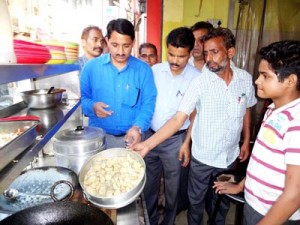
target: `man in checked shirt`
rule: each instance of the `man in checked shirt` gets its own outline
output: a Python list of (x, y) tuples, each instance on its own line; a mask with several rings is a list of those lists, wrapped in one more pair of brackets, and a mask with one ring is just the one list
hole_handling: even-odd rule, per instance
[[(188, 185), (189, 206), (188, 213), (188, 221), (189, 225), (198, 225), (203, 223), (204, 207), (211, 217), (217, 197), (214, 193), (210, 202), (205, 202), (205, 197), (209, 194), (213, 194), (212, 185), (216, 175), (225, 170), (233, 168), (234, 162), (238, 157), (240, 161), (244, 161), (249, 157), (250, 151), (250, 108), (255, 105), (257, 101), (255, 95), (252, 77), (249, 73), (236, 67), (230, 61), (233, 57), (235, 53), (235, 37), (229, 29), (225, 28), (214, 28), (207, 35), (203, 37), (204, 45), (204, 52), (206, 64), (202, 71), (201, 75), (195, 78), (185, 93), (176, 114), (157, 131), (152, 137), (141, 143), (134, 145), (133, 149), (143, 156), (147, 155), (153, 148), (176, 132), (196, 107), (197, 113), (193, 124), (191, 137), (193, 142), (191, 154), (191, 158)], [(215, 220), (214, 224), (221, 225), (225, 225), (225, 220), (229, 207), (229, 202), (222, 201)], [(241, 132), (243, 132), (243, 145), (239, 147)]]

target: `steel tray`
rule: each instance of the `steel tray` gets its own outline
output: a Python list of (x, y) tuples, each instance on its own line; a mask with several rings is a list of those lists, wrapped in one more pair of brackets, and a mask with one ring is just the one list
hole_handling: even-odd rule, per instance
[(35, 120), (23, 120), (17, 121), (19, 120), (15, 120), (13, 121), (0, 121), (0, 133), (4, 132), (6, 133), (10, 133), (14, 132), (19, 128), (29, 127), (28, 129), (18, 136), (5, 145), (0, 148), (0, 170), (1, 170), (7, 165), (34, 142), (37, 135), (36, 127), (39, 123), (39, 121)]

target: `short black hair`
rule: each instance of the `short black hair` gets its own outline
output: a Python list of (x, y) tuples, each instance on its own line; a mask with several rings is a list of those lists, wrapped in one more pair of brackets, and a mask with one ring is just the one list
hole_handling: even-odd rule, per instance
[(267, 46), (260, 49), (259, 54), (261, 58), (267, 61), (269, 65), (271, 70), (278, 76), (278, 80), (282, 82), (286, 78), (292, 74), (294, 74), (298, 76), (297, 90), (300, 91), (300, 41), (294, 40), (285, 40), (283, 41), (275, 42)]
[(180, 27), (172, 30), (168, 35), (166, 40), (167, 48), (169, 44), (177, 48), (181, 47), (184, 48), (188, 48), (189, 53), (194, 47), (194, 45), (195, 39), (193, 33), (190, 28), (184, 27)]
[(144, 43), (139, 46), (139, 51), (138, 49), (139, 55), (140, 55), (143, 48), (152, 48), (153, 49), (155, 54), (157, 55), (157, 49), (155, 45), (151, 43), (147, 42), (148, 43)]
[(226, 49), (231, 49), (229, 48), (235, 47), (236, 40), (231, 30), (227, 28), (218, 27), (220, 28), (215, 28), (210, 30), (207, 35), (206, 35), (201, 39), (205, 42), (208, 41), (208, 40), (213, 38), (222, 37)]
[(204, 21), (201, 21), (197, 22), (190, 28), (192, 31), (193, 32), (200, 29), (207, 29), (209, 31), (214, 28), (212, 24), (208, 22)]
[(112, 32), (115, 31), (118, 33), (125, 35), (127, 35), (131, 37), (131, 40), (134, 40), (135, 38), (135, 32), (134, 27), (132, 23), (126, 19), (119, 18), (119, 19), (112, 20), (108, 23), (107, 28), (107, 38), (110, 39), (111, 35)]

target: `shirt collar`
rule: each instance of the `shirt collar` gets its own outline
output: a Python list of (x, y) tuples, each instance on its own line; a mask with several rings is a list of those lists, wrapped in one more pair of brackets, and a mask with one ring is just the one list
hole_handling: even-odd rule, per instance
[(84, 55), (81, 56), (81, 58), (80, 56), (78, 61), (81, 67), (83, 67), (88, 60), (86, 56)]
[[(237, 68), (232, 60), (230, 60), (230, 67), (232, 71), (233, 74), (231, 75), (233, 76), (232, 79), (233, 83), (235, 80), (247, 80), (247, 77), (243, 74), (238, 71), (240, 69), (238, 68)], [(206, 64), (205, 64), (202, 70), (202, 72), (209, 74), (211, 80), (214, 81), (219, 79), (223, 79), (219, 77), (216, 73), (212, 72), (207, 68)]]
[(103, 63), (106, 64), (111, 62), (110, 55), (111, 54), (107, 53), (102, 55), (103, 59)]
[(290, 102), (287, 104), (279, 108), (275, 109), (275, 104), (273, 103), (270, 104), (267, 108), (273, 111), (273, 113), (279, 113), (289, 108), (293, 107), (298, 104), (300, 104), (300, 98), (298, 98), (296, 99), (291, 102)]
[[(111, 61), (111, 54), (109, 53), (105, 53), (107, 54), (103, 54), (103, 63), (106, 64), (111, 63), (113, 65)], [(129, 65), (130, 67), (130, 65), (133, 60), (133, 56), (131, 55), (129, 56), (126, 66), (121, 70), (125, 70)]]
[[(163, 66), (162, 69), (163, 72), (167, 72), (170, 76), (174, 76), (173, 75), (171, 72), (171, 70), (168, 62), (162, 63)], [(188, 63), (187, 64), (183, 70), (180, 74), (176, 75), (176, 77), (180, 76), (185, 77), (186, 72), (188, 67), (191, 66), (193, 66)]]

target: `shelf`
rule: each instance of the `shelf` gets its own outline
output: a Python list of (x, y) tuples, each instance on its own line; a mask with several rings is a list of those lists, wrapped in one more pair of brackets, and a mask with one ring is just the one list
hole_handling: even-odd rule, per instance
[[(2, 193), (10, 184), (33, 160), (47, 143), (66, 122), (70, 117), (78, 108), (80, 105), (80, 100), (68, 100), (68, 103), (63, 103), (58, 106), (57, 107), (43, 110), (34, 110), (27, 108), (19, 107), (20, 111), (17, 112), (17, 115), (35, 115), (40, 117), (41, 129), (38, 131), (39, 139), (34, 141), (34, 143), (26, 149), (13, 161), (8, 164), (5, 168), (0, 171), (0, 193)], [(56, 76), (79, 70), (79, 65), (75, 64), (17, 64), (13, 65), (0, 65), (0, 84), (5, 84), (12, 82), (28, 79), (39, 79), (47, 77)]]
[(0, 84), (3, 84), (11, 82), (18, 81), (26, 79), (41, 78), (70, 72), (79, 70), (79, 65), (77, 64), (18, 64), (14, 65), (0, 65)]
[[(80, 106), (80, 102), (78, 99), (77, 101), (73, 100), (67, 104), (62, 104), (54, 108), (46, 109), (42, 111), (46, 114), (48, 110), (49, 119), (54, 111), (54, 119), (50, 125), (48, 123), (47, 127), (41, 120), (41, 124), (42, 129), (38, 131), (39, 139), (34, 142), (34, 144), (29, 147), (19, 156), (17, 158), (16, 162), (13, 162), (7, 166), (7, 167), (0, 171), (0, 193), (2, 193), (10, 184), (32, 161), (34, 157), (37, 157), (40, 151), (55, 134), (76, 110)], [(18, 113), (19, 115), (23, 115), (29, 112), (32, 115), (40, 116), (41, 119), (41, 110), (32, 110), (27, 108)], [(56, 115), (61, 114), (61, 117)]]

